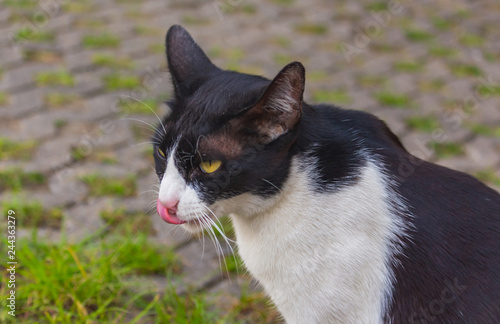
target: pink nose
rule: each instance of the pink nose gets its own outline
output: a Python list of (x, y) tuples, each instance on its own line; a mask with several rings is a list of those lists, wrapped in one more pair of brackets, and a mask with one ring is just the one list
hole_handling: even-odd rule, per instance
[(157, 209), (158, 213), (162, 218), (165, 221), (169, 223), (178, 225), (181, 224), (185, 223), (185, 221), (180, 220), (177, 215), (177, 211), (178, 201), (174, 201), (165, 203), (162, 203), (159, 198), (157, 201)]

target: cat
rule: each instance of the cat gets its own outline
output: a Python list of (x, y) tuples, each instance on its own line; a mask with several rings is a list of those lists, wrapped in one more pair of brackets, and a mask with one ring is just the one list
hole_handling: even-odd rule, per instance
[(153, 138), (156, 171), (160, 181), (157, 209), (162, 219), (194, 233), (215, 224), (218, 217), (229, 214), (234, 226), (239, 252), (248, 270), (261, 284), (287, 323), (500, 323), (500, 195), (471, 176), (420, 160), (408, 153), (399, 140), (381, 120), (367, 113), (324, 104), (311, 105), (304, 102), (305, 69), (299, 61), (288, 64), (270, 81), (264, 77), (223, 70), (214, 65), (185, 29), (175, 24), (166, 35), (166, 55), (174, 89), (173, 99), (167, 103), (172, 110), (161, 122)]

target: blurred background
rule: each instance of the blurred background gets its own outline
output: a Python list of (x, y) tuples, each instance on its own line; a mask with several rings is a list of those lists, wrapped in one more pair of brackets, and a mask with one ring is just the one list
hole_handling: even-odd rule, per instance
[[(1, 0), (0, 11), (0, 196), (2, 219), (13, 209), (17, 218), (17, 319), (23, 322), (202, 323), (280, 323), (280, 318), (221, 237), (220, 250), (209, 237), (193, 238), (161, 221), (155, 210), (157, 180), (153, 167), (150, 137), (160, 116), (168, 110), (162, 102), (169, 99), (171, 88), (164, 52), (164, 34), (172, 24), (182, 24), (218, 66), (272, 78), (287, 62), (300, 61), (307, 67), (305, 101), (334, 103), (349, 108), (367, 111), (385, 120), (413, 155), (477, 176), (498, 191), (500, 187), (500, 2), (493, 0), (376, 1), (276, 0), (153, 0), (143, 1), (121, 0)], [(4, 237), (0, 249), (3, 273), (8, 256)], [(0, 294), (2, 301), (8, 294), (6, 275), (1, 277)], [(5, 307), (1, 307), (0, 322), (12, 321)], [(224, 226), (231, 239), (231, 226), (225, 218)], [(5, 234), (6, 221), (1, 221), (0, 227)]]

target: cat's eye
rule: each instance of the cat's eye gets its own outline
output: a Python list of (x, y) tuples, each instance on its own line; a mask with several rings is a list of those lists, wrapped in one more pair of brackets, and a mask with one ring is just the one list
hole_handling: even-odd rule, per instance
[(158, 155), (163, 158), (165, 159), (166, 157), (165, 153), (159, 148), (157, 148)]
[(221, 161), (217, 160), (206, 160), (208, 161), (204, 161), (199, 164), (200, 169), (205, 173), (212, 173), (218, 170), (220, 167), (222, 163)]

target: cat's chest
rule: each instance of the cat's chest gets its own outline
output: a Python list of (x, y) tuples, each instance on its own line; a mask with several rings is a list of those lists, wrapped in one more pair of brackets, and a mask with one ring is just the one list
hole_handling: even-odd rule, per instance
[(388, 243), (392, 227), (390, 209), (387, 205), (386, 192), (378, 183), (379, 179), (375, 169), (365, 171), (364, 178), (357, 184), (341, 192), (319, 194), (310, 191), (306, 192), (307, 185), (295, 186), (291, 192), (295, 193), (280, 203), (279, 207), (251, 219), (233, 216), (240, 254), (250, 272), (259, 280), (289, 323), (381, 323), (384, 301), (390, 288), (390, 275), (387, 267)]

